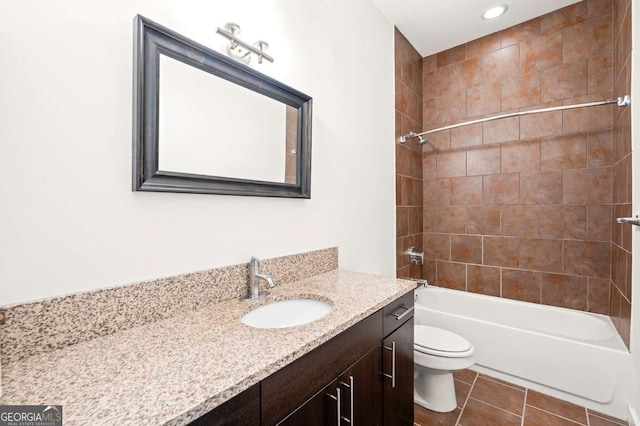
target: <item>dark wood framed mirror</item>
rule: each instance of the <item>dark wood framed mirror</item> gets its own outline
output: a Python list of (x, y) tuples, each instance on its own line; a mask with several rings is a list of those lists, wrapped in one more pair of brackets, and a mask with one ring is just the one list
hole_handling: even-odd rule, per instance
[(310, 198), (312, 98), (274, 79), (183, 36), (138, 14), (134, 22), (133, 191), (175, 192), (276, 197)]

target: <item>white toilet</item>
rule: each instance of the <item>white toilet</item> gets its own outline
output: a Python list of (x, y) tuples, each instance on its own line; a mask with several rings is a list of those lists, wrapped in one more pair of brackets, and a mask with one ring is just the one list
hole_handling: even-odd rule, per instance
[(453, 376), (453, 372), (470, 367), (475, 363), (473, 346), (467, 339), (452, 332), (440, 328), (423, 325), (416, 325), (414, 331), (414, 402), (430, 410), (438, 412), (449, 412), (456, 408), (456, 399)]

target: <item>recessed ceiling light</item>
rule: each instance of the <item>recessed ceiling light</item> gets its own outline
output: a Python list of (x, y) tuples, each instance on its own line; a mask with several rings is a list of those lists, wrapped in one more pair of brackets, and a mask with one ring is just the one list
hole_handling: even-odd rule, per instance
[(499, 5), (494, 5), (490, 7), (481, 15), (482, 19), (486, 20), (490, 20), (495, 19), (503, 15), (508, 9), (508, 5), (506, 4), (497, 4)]

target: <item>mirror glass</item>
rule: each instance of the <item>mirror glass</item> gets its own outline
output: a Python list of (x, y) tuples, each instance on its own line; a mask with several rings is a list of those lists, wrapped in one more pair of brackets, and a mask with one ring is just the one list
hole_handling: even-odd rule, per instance
[(295, 183), (295, 169), (286, 173), (287, 155), (295, 155), (297, 109), (220, 78), (212, 78), (211, 74), (161, 54), (160, 59), (158, 142), (159, 146), (159, 169), (163, 171), (181, 172), (265, 181)]
[(139, 15), (135, 19), (134, 32), (133, 191), (172, 192), (300, 198), (310, 198), (312, 98), (307, 95)]

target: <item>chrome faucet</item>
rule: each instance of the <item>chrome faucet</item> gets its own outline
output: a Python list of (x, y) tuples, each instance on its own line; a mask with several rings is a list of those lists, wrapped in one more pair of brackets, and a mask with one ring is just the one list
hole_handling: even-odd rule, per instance
[(262, 280), (266, 281), (270, 289), (276, 286), (275, 285), (271, 277), (264, 274), (259, 273), (259, 264), (260, 260), (256, 257), (252, 257), (249, 266), (249, 295), (243, 300), (252, 300), (256, 299), (262, 295), (268, 294), (268, 292), (260, 292), (259, 285), (259, 281)]
[(426, 288), (430, 286), (430, 285), (427, 280), (428, 279), (414, 278), (410, 278), (408, 279), (417, 283), (417, 285), (422, 286)]

